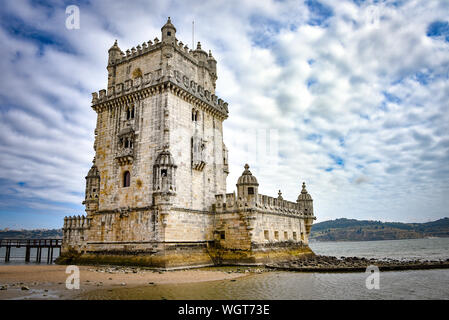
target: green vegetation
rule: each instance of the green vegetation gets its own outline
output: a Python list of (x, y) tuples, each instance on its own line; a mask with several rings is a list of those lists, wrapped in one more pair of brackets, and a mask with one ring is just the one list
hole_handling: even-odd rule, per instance
[(343, 218), (317, 223), (312, 226), (310, 238), (319, 241), (351, 241), (374, 240), (385, 240), (408, 239), (431, 237), (449, 237), (449, 219), (448, 217), (434, 221), (425, 223), (410, 223), (386, 222), (365, 220), (347, 219)]

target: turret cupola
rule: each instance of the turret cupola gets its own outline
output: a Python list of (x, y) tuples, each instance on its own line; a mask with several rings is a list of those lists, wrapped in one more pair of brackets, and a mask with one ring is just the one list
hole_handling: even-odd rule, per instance
[(311, 196), (307, 191), (305, 182), (303, 182), (301, 192), (297, 199), (297, 203), (300, 205), (300, 209), (304, 214), (309, 215), (313, 215), (313, 200)]
[(170, 17), (168, 17), (168, 19), (165, 25), (161, 28), (162, 36), (162, 42), (165, 43), (175, 43), (176, 29), (172, 23)]
[(207, 62), (208, 55), (206, 51), (202, 50), (201, 44), (199, 41), (197, 44), (197, 47), (193, 52), (194, 57), (199, 61), (200, 65), (202, 64), (205, 66)]
[(98, 210), (99, 199), (100, 183), (100, 174), (97, 165), (93, 164), (86, 177), (85, 201), (84, 199), (83, 203), (85, 206), (85, 211), (89, 217), (94, 211)]
[(114, 61), (121, 58), (121, 50), (118, 45), (117, 41), (116, 39), (112, 47), (108, 50), (109, 56), (108, 61), (108, 65), (110, 65), (114, 63)]
[(242, 174), (239, 178), (236, 185), (237, 186), (238, 198), (248, 198), (246, 199), (252, 198), (256, 198), (258, 193), (258, 182), (255, 176), (254, 177), (249, 169), (249, 165), (247, 164), (246, 163), (244, 167), (245, 169)]

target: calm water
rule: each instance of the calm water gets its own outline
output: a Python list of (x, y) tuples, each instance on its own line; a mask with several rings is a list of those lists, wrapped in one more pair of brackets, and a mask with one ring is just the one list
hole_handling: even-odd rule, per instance
[(310, 246), (316, 254), (334, 256), (338, 257), (343, 256), (347, 257), (352, 256), (381, 259), (384, 258), (391, 258), (401, 260), (419, 259), (422, 260), (436, 260), (449, 258), (449, 238), (431, 238), (429, 239), (386, 240), (380, 241), (365, 241), (343, 242), (318, 242), (310, 243)]
[[(110, 291), (100, 290), (90, 293), (86, 298), (99, 299), (246, 299), (449, 299), (449, 269), (431, 270), (380, 272), (380, 290), (368, 290), (365, 285), (368, 274), (362, 273), (311, 273), (289, 272), (274, 272), (252, 275), (232, 281), (217, 281), (188, 284), (146, 286), (139, 288), (121, 288)], [(442, 239), (428, 239), (358, 242), (319, 242), (311, 244), (312, 249), (318, 254), (339, 256), (357, 256), (371, 258), (417, 259), (449, 259), (449, 238)]]
[[(18, 248), (12, 247), (11, 252), (10, 261), (6, 264), (26, 264), (25, 259), (26, 247)], [(30, 254), (30, 264), (35, 264), (36, 258), (36, 253), (37, 249), (32, 247)], [(41, 255), (41, 264), (46, 264), (47, 258), (47, 249), (43, 247)], [(5, 264), (5, 252), (6, 248), (2, 247), (0, 250), (0, 265)], [(53, 249), (53, 261), (60, 255), (59, 249)]]

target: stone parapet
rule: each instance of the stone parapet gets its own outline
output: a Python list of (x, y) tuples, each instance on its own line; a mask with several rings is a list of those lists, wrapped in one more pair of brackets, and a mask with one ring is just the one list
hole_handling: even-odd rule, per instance
[(160, 91), (162, 89), (171, 89), (176, 94), (185, 97), (193, 102), (194, 98), (198, 102), (208, 106), (220, 114), (223, 118), (227, 118), (229, 112), (227, 103), (208, 90), (204, 90), (202, 86), (191, 80), (179, 70), (170, 70), (165, 73), (160, 69), (154, 72), (150, 72), (145, 74), (141, 77), (126, 80), (125, 83), (119, 83), (114, 86), (109, 87), (107, 91), (103, 89), (98, 92), (92, 92), (92, 108), (97, 111), (104, 106), (108, 106), (113, 102), (120, 99), (125, 99), (126, 102), (141, 98)]
[(62, 244), (63, 250), (66, 250), (68, 246), (77, 247), (74, 249), (80, 249), (85, 246), (87, 237), (87, 233), (90, 227), (90, 221), (91, 219), (84, 216), (79, 216), (64, 217), (64, 225), (62, 229), (63, 231), (63, 242)]
[(250, 201), (243, 199), (237, 199), (235, 193), (229, 193), (224, 196), (222, 194), (216, 195), (215, 212), (218, 213), (222, 213), (246, 210), (253, 210), (264, 213), (271, 213), (287, 215), (293, 215), (304, 218), (317, 219), (313, 215), (302, 211), (298, 203), (289, 201), (260, 194)]

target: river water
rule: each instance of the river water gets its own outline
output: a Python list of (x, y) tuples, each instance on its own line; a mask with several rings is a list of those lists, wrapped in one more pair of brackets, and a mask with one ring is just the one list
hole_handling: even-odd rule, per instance
[[(231, 281), (213, 281), (209, 282), (144, 286), (139, 288), (123, 288), (111, 290), (100, 290), (89, 293), (87, 298), (96, 299), (238, 299), (336, 299), (449, 299), (449, 269), (435, 270), (400, 271), (380, 272), (379, 277), (379, 289), (367, 289), (366, 282), (368, 274), (362, 272), (352, 273), (312, 273), (290, 272), (270, 272), (259, 274), (254, 274)], [(424, 239), (380, 241), (346, 242), (317, 242), (309, 244), (315, 253), (323, 255), (344, 256), (354, 256), (370, 258), (415, 259), (429, 260), (449, 258), (449, 238), (436, 238), (432, 239)]]

